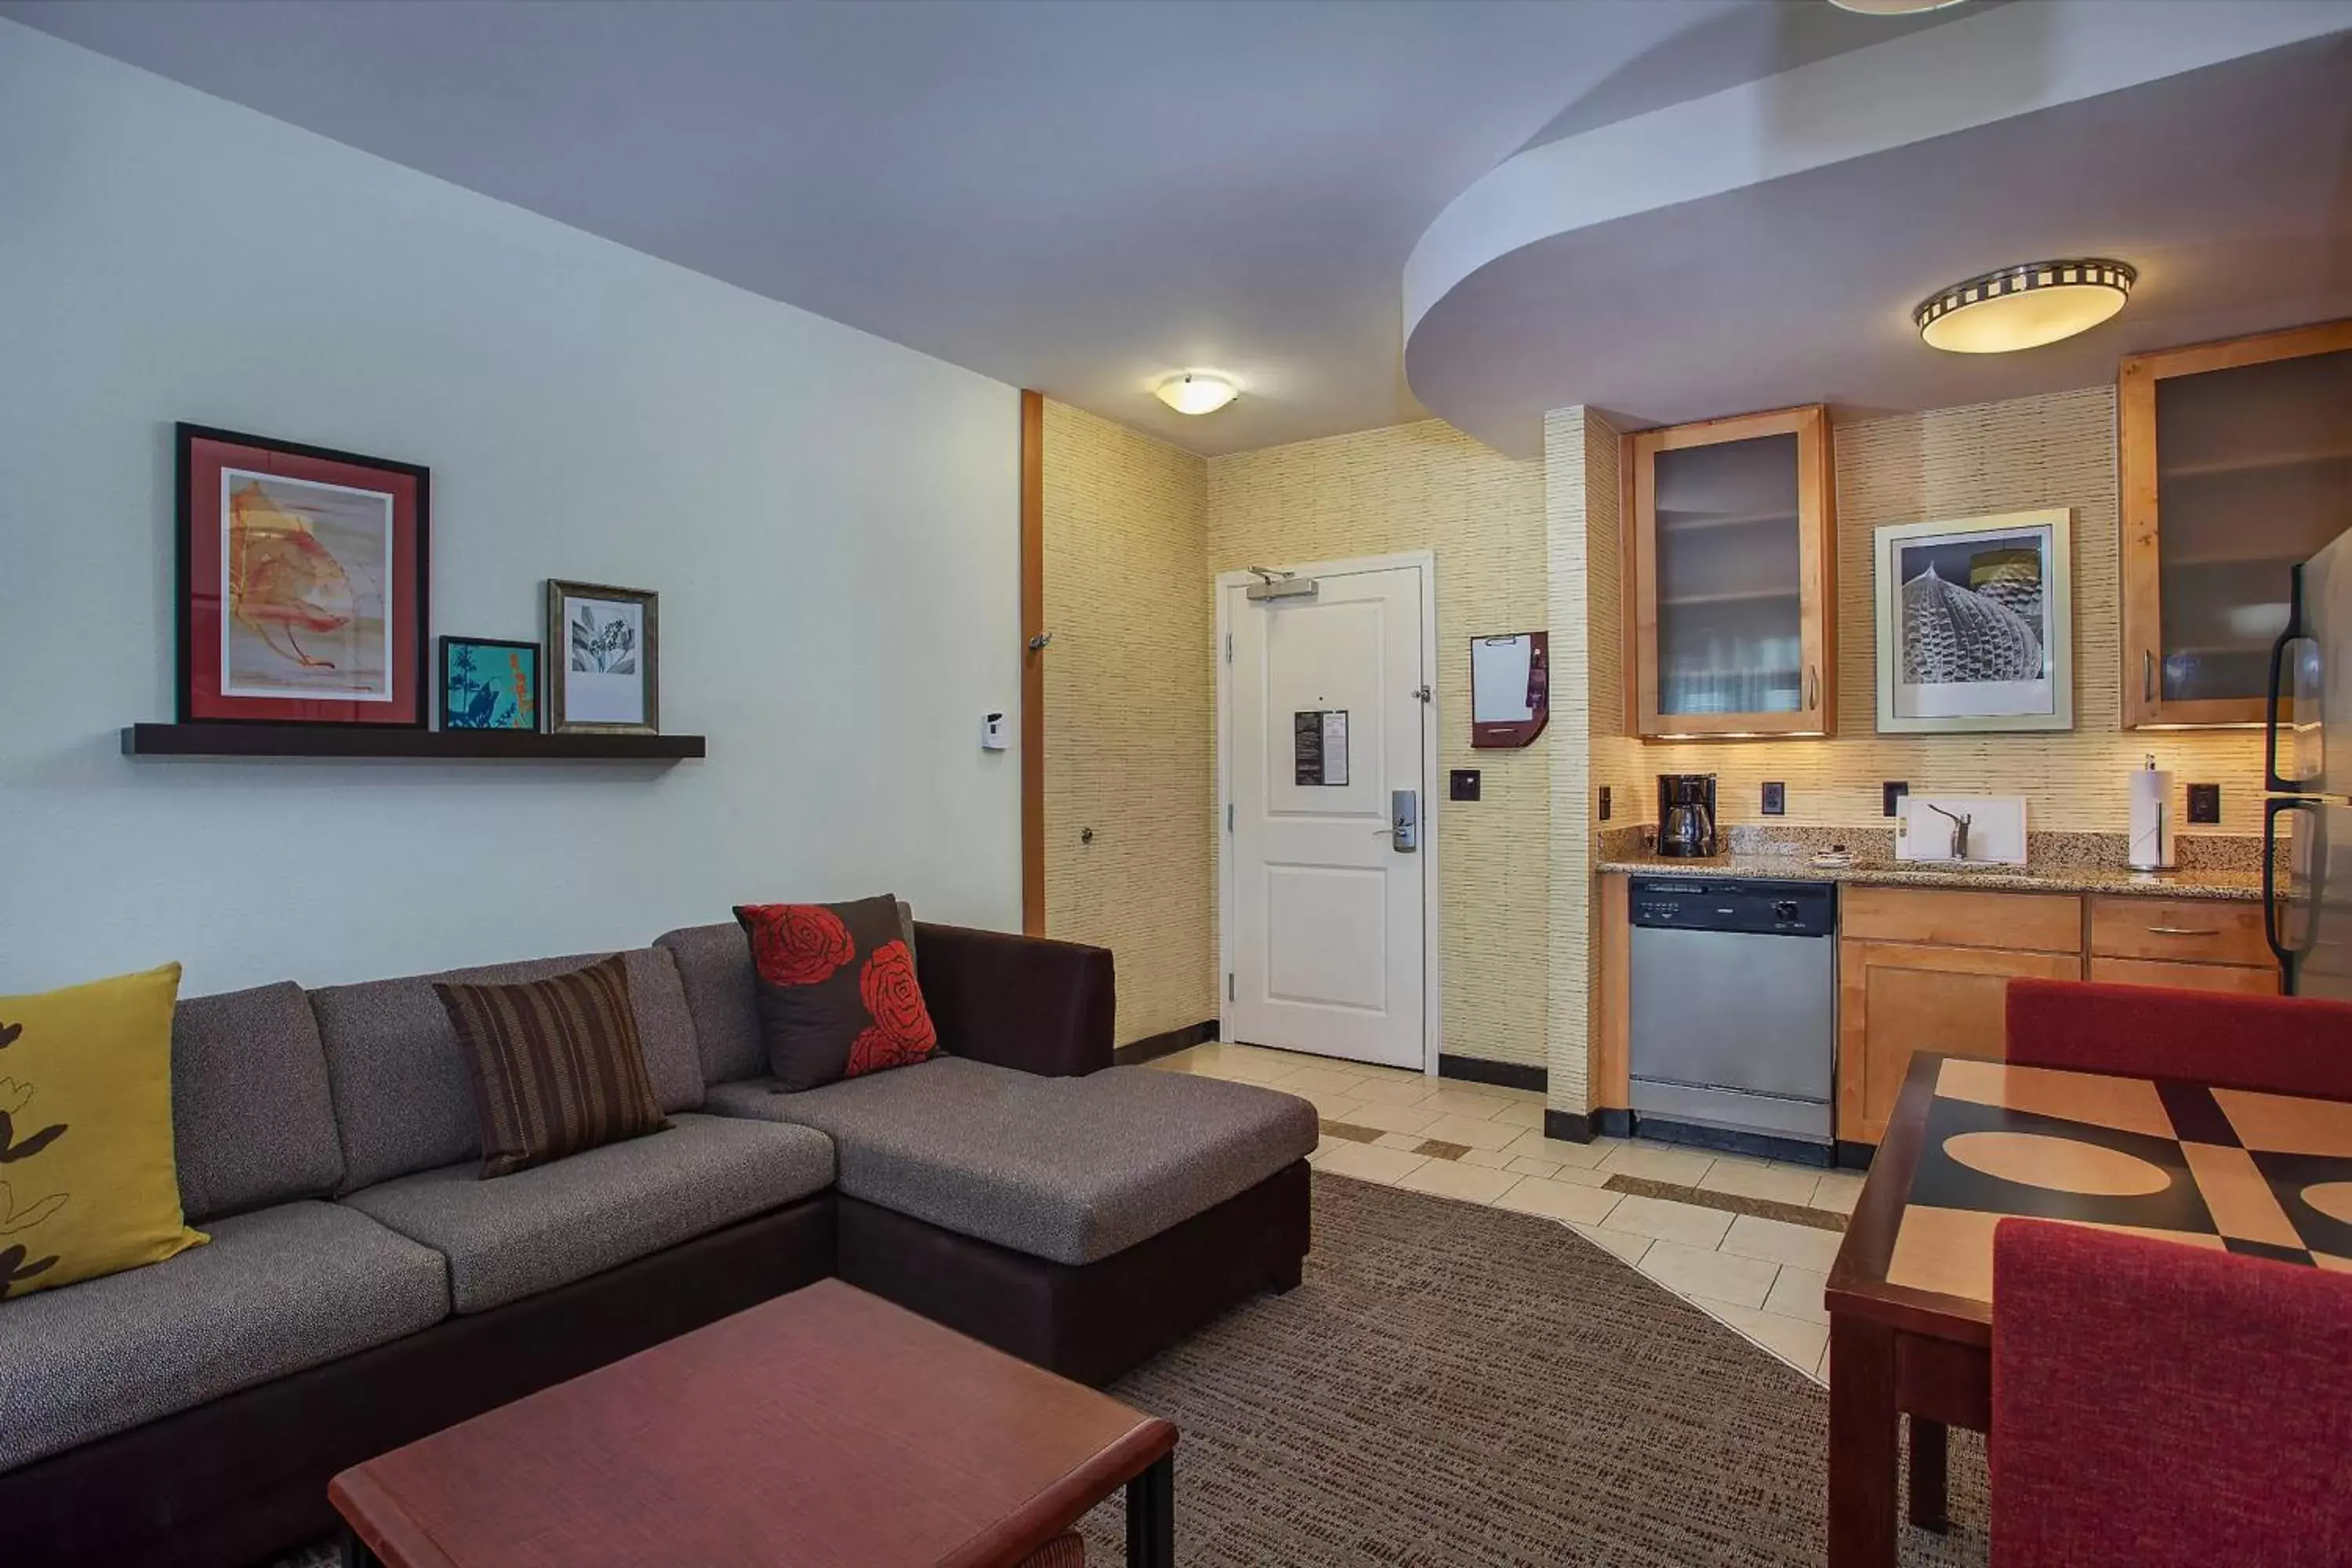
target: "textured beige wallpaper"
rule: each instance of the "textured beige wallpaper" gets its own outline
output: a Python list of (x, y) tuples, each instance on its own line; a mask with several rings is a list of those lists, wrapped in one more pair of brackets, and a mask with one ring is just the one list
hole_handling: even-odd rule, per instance
[(1216, 1017), (1213, 795), (1213, 598), (1204, 544), (1206, 465), (1202, 458), (1050, 400), (1045, 407), (1045, 623), (1054, 638), (1045, 657), (1046, 931), (1050, 936), (1110, 947), (1117, 966), (1118, 1037), (1121, 1044)]
[[(1622, 820), (1651, 820), (1656, 773), (1716, 772), (1725, 821), (1758, 822), (1760, 782), (1785, 781), (1790, 823), (1882, 826), (1880, 781), (1906, 780), (1915, 792), (2026, 795), (2032, 828), (2120, 831), (2127, 826), (2126, 773), (2151, 752), (2179, 781), (2221, 784), (2225, 832), (2260, 831), (2261, 743), (2257, 731), (2123, 731), (2120, 727), (2119, 533), (2114, 389), (2105, 387), (1837, 425), (1833, 432), (1839, 523), (1839, 733), (1825, 740), (1639, 744), (1637, 809)], [(2075, 729), (2055, 734), (1877, 735), (1872, 531), (1885, 524), (1950, 519), (2053, 506), (2074, 510)], [(1622, 717), (1622, 680), (1608, 696)]]
[(1547, 626), (1544, 474), (1540, 465), (1507, 459), (1440, 421), (1433, 421), (1210, 459), (1208, 467), (1208, 572), (1431, 549), (1436, 559), (1440, 768), (1478, 766), (1484, 776), (1479, 803), (1437, 803), (1442, 939), (1441, 966), (1442, 1048), (1446, 1054), (1544, 1066), (1550, 805), (1548, 752), (1543, 743), (1520, 751), (1471, 751), (1468, 721), (1468, 639)]

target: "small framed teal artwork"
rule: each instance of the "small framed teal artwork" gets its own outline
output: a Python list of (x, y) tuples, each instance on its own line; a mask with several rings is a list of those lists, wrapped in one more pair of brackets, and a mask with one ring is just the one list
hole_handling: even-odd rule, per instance
[(541, 647), (537, 643), (444, 636), (438, 639), (441, 684), (440, 729), (445, 730), (499, 730), (537, 731), (541, 727)]

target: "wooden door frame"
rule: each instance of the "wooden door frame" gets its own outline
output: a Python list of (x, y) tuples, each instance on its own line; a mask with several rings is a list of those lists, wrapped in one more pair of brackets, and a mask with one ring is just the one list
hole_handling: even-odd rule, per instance
[(2262, 699), (2215, 699), (2167, 701), (2162, 695), (2162, 647), (2158, 453), (2156, 447), (2156, 384), (2162, 380), (2352, 349), (2352, 319), (2125, 356), (2117, 373), (2116, 433), (2118, 459), (2121, 623), (2119, 678), (2123, 728), (2251, 727), (2266, 721)]
[(1045, 935), (1044, 649), (1038, 643), (1044, 633), (1044, 395), (1036, 391), (1023, 390), (1020, 395), (1019, 568), (1020, 634), (1022, 638), (1020, 812), (1022, 931), (1030, 937)]
[[(1702, 739), (1713, 737), (1826, 737), (1836, 733), (1838, 584), (1838, 538), (1834, 461), (1828, 409), (1822, 405), (1808, 405), (1636, 432), (1621, 437), (1621, 568), (1628, 733), (1645, 739)], [(1801, 684), (1810, 681), (1814, 702), (1785, 714), (1675, 715), (1670, 721), (1657, 711), (1656, 540), (1651, 458), (1663, 452), (1778, 435), (1792, 435), (1797, 441)]]
[[(1438, 820), (1439, 742), (1443, 718), (1436, 694), (1439, 684), (1434, 552), (1421, 550), (1372, 556), (1293, 564), (1281, 568), (1305, 577), (1342, 576), (1409, 567), (1421, 570), (1422, 653), (1432, 700), (1423, 705), (1421, 773), (1420, 853), (1423, 858), (1423, 1071), (1429, 1079), (1437, 1077), (1442, 1035), (1440, 939), (1442, 924)], [(1213, 576), (1214, 637), (1211, 652), (1215, 697), (1215, 817), (1212, 826), (1217, 847), (1218, 974), (1228, 977), (1235, 973), (1232, 921), (1234, 859), (1229, 814), (1234, 804), (1231, 773), (1230, 717), (1232, 668), (1228, 652), (1232, 629), (1226, 607), (1228, 589), (1259, 580), (1249, 571), (1226, 571)], [(1217, 987), (1220, 1038), (1234, 1040), (1230, 986)]]

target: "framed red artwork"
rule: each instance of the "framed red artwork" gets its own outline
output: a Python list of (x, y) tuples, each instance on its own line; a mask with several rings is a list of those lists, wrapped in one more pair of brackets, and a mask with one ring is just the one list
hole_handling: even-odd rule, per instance
[(182, 423), (176, 427), (178, 720), (425, 728), (429, 715), (428, 599), (429, 470), (420, 466)]

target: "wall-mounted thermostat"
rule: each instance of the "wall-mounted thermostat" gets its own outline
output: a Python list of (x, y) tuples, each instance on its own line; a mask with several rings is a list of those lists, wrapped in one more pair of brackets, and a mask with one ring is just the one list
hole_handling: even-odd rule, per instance
[(1005, 715), (1002, 712), (990, 712), (984, 715), (981, 743), (984, 750), (1000, 752), (1009, 749), (1009, 737)]

